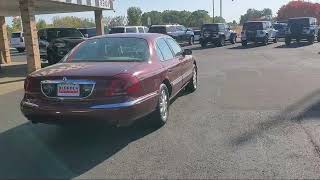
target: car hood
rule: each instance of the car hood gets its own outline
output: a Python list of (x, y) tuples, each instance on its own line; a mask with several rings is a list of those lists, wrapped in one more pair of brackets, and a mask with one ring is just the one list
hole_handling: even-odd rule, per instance
[(94, 62), (90, 63), (59, 63), (55, 65), (39, 70), (29, 75), (32, 77), (111, 77), (118, 74), (128, 72), (138, 65), (142, 63), (140, 62)]

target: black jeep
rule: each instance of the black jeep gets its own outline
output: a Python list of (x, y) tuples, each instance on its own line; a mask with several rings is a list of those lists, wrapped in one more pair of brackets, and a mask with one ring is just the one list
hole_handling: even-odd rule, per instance
[(302, 40), (307, 40), (310, 44), (314, 43), (314, 42), (316, 38), (319, 40), (318, 35), (319, 28), (317, 24), (317, 19), (312, 17), (300, 17), (298, 18), (292, 18), (288, 20), (288, 28), (286, 32), (285, 39), (285, 41), (286, 45), (290, 45), (293, 38), (294, 39), (299, 43)]
[(220, 47), (225, 45), (225, 41), (229, 41), (233, 44), (237, 43), (236, 42), (237, 34), (233, 31), (230, 29), (229, 25), (222, 23), (215, 23), (211, 24), (206, 24), (202, 25), (201, 30), (201, 34), (200, 43), (202, 47), (206, 47), (208, 43), (212, 43)]
[(47, 29), (42, 29), (38, 31), (38, 35), (40, 40), (39, 44), (41, 55), (43, 58), (47, 59), (49, 64), (51, 65), (57, 63), (67, 54), (77, 45), (86, 39), (84, 38), (83, 34), (77, 29), (73, 28), (45, 28)]

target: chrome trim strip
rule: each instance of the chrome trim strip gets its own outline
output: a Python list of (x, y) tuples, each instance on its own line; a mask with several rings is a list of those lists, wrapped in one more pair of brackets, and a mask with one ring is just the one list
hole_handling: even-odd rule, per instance
[(40, 106), (38, 105), (33, 103), (27, 102), (23, 102), (22, 104), (23, 106), (27, 106), (35, 108), (38, 108)]
[(122, 103), (110, 104), (99, 105), (90, 107), (90, 109), (118, 109), (131, 107), (131, 106), (139, 104), (154, 97), (158, 95), (158, 94), (157, 90), (156, 92), (151, 93), (144, 96), (140, 97), (135, 100)]
[[(45, 81), (41, 81), (40, 85), (42, 94), (46, 97), (50, 99), (54, 99), (65, 100), (65, 99), (70, 100), (78, 100), (85, 99), (91, 96), (95, 88), (96, 84), (96, 82), (95, 81), (87, 80), (43, 80)], [(59, 84), (61, 83), (68, 83), (72, 84), (87, 85), (93, 85), (93, 86), (89, 95), (85, 97), (50, 97), (46, 95), (43, 91), (42, 85), (45, 84)]]
[(193, 69), (192, 69), (190, 70), (189, 70), (181, 76), (176, 79), (170, 83), (173, 85), (173, 86), (177, 84), (183, 80), (183, 79), (187, 77), (193, 73)]

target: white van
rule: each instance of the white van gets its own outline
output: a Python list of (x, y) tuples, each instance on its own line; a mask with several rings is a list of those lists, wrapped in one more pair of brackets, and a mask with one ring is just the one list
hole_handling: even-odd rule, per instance
[(111, 28), (110, 32), (109, 33), (109, 34), (124, 33), (146, 33), (150, 30), (147, 27), (143, 26), (118, 26)]
[(24, 52), (25, 50), (25, 43), (23, 35), (23, 32), (14, 32), (13, 34), (12, 32), (11, 38), (11, 42), (10, 40), (11, 47), (17, 49), (18, 52)]

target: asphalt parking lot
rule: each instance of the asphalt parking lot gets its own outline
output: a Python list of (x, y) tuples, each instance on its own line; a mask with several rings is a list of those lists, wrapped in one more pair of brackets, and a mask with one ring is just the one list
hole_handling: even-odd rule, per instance
[[(61, 127), (40, 124), (34, 125), (27, 122), (20, 112), (19, 103), (23, 95), (23, 89), (0, 95), (0, 178), (77, 178), (81, 179), (96, 178), (124, 179), (133, 178), (177, 178), (181, 179), (222, 178), (320, 178), (320, 68), (320, 43), (299, 46), (295, 44), (287, 47), (281, 42), (266, 46), (242, 48), (240, 44), (230, 45), (220, 48), (210, 48), (202, 49), (198, 46), (191, 47), (198, 61), (199, 75), (199, 88), (194, 94), (181, 94), (171, 105), (170, 120), (167, 125), (159, 129), (148, 126), (146, 122), (148, 118), (130, 128), (115, 129), (103, 126), (95, 126), (75, 127)], [(23, 59), (23, 55), (19, 54), (13, 57)]]

